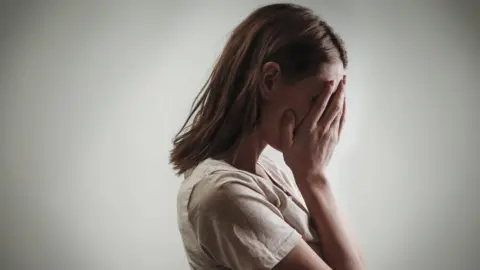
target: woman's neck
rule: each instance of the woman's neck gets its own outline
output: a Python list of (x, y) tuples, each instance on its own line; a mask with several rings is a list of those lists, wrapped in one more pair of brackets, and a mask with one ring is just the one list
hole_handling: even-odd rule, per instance
[(257, 132), (253, 132), (253, 133), (244, 138), (239, 144), (235, 151), (225, 156), (223, 159), (235, 167), (239, 169), (247, 171), (252, 173), (257, 174), (257, 163), (260, 156), (262, 152), (265, 148), (266, 144), (261, 138)]

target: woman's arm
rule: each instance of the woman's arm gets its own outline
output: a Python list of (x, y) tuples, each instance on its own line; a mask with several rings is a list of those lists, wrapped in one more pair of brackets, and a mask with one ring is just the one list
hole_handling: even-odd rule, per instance
[(333, 269), (363, 269), (363, 262), (361, 258), (360, 253), (355, 246), (352, 240), (349, 236), (345, 227), (341, 220), (331, 189), (325, 176), (321, 175), (308, 175), (296, 183), (300, 183), (299, 188), (310, 211), (317, 231), (320, 236), (320, 243), (325, 262)]
[(271, 270), (293, 270), (291, 269), (300, 270), (332, 270), (332, 268), (326, 264), (310, 246), (306, 242), (302, 240)]
[[(357, 251), (347, 233), (341, 221), (334, 198), (324, 173), (336, 146), (342, 129), (345, 117), (345, 76), (335, 91), (334, 81), (327, 82), (326, 90), (321, 94), (318, 102), (316, 98), (312, 109), (295, 131), (295, 121), (294, 114), (287, 111), (282, 120), (281, 147), (285, 162), (291, 169), (298, 187), (314, 220), (315, 226), (320, 238), (323, 258), (332, 269), (363, 269), (363, 263)], [(322, 269), (318, 263), (317, 266), (305, 267), (301, 269)], [(298, 262), (300, 256), (293, 256), (292, 260)], [(303, 255), (309, 252), (303, 251)]]
[(310, 211), (314, 221), (316, 229), (320, 236), (320, 244), (322, 249), (323, 257), (321, 259), (305, 241), (300, 241), (291, 252), (272, 269), (276, 270), (288, 270), (292, 269), (311, 270), (327, 270), (331, 269), (340, 270), (357, 270), (364, 269), (363, 261), (361, 258), (360, 251), (355, 247), (353, 242), (349, 236), (341, 220), (332, 194), (325, 177), (320, 175), (311, 175), (302, 178), (300, 182), (309, 184), (300, 185), (299, 188)]

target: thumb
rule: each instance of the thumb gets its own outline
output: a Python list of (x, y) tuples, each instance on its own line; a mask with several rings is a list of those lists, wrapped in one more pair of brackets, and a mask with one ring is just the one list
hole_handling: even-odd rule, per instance
[(294, 111), (288, 110), (282, 116), (280, 132), (280, 146), (282, 150), (283, 151), (290, 148), (293, 144), (294, 139), (295, 117), (295, 116), (293, 112)]

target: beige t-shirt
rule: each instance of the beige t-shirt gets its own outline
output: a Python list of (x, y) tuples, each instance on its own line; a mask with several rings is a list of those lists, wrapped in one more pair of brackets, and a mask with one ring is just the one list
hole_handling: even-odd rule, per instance
[(269, 159), (263, 156), (257, 162), (266, 172), (271, 179), (266, 179), (234, 167), (223, 161), (211, 159), (207, 159), (192, 170), (182, 183), (177, 198), (178, 224), (190, 267), (194, 269), (271, 269), (291, 251), (302, 238), (314, 248), (318, 243), (318, 237), (310, 225), (309, 213), (298, 189), (294, 182)]

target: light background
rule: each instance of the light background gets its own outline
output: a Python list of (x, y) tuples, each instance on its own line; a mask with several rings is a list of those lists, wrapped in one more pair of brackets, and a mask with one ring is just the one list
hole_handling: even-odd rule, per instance
[[(174, 176), (168, 162), (171, 139), (184, 120), (194, 97), (204, 82), (230, 31), (255, 8), (269, 1), (49, 1), (1, 1), (0, 11), (0, 270), (119, 270), (188, 269), (176, 224), (176, 193), (181, 180)], [(369, 269), (443, 269), (474, 270), (480, 267), (479, 143), (480, 139), (479, 79), (480, 19), (478, 1), (301, 1), (328, 20), (343, 37), (349, 49), (350, 59), (348, 98), (349, 116), (344, 135), (330, 170), (337, 198), (362, 248)], [(274, 158), (281, 162), (281, 156), (269, 150)]]

